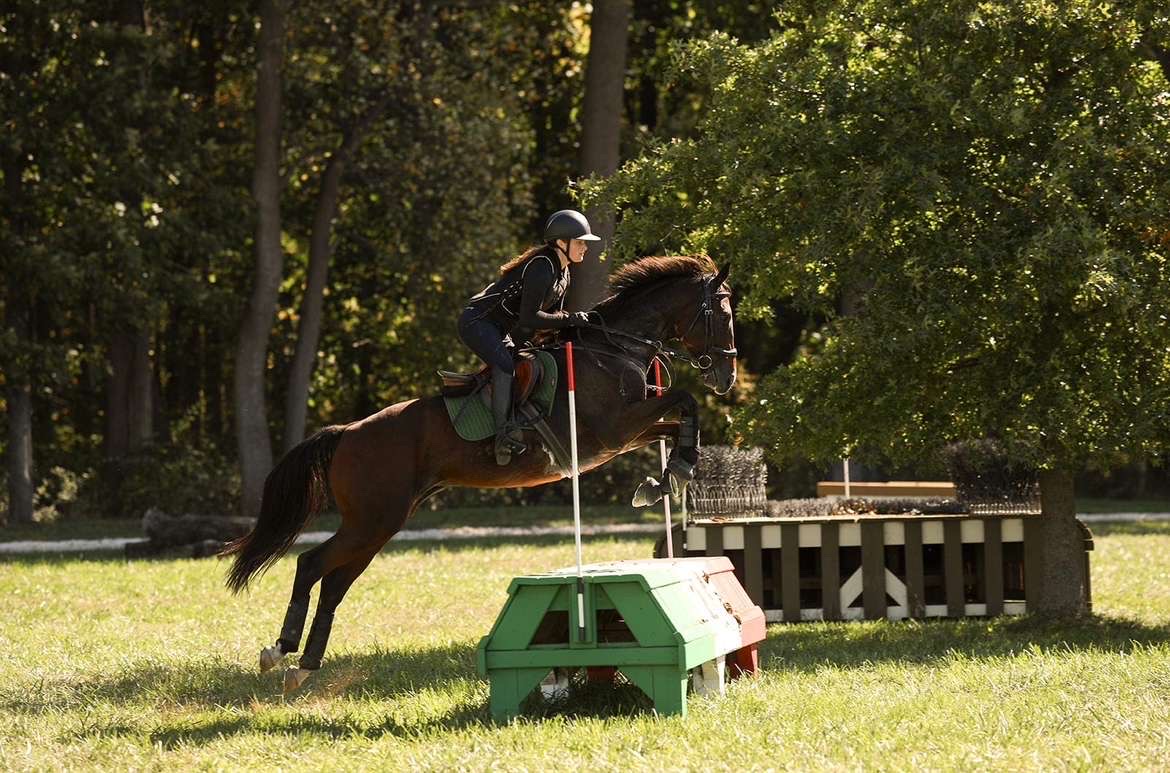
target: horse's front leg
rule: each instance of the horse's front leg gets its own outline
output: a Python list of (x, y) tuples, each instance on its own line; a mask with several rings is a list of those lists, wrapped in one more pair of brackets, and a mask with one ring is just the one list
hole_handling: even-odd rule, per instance
[[(640, 486), (634, 497), (634, 506), (647, 506), (661, 500), (664, 495), (680, 495), (683, 488), (694, 477), (694, 467), (698, 460), (699, 439), (698, 404), (694, 397), (686, 391), (671, 392), (663, 399), (648, 400), (637, 405), (634, 412), (643, 421), (623, 421), (624, 426), (643, 426), (642, 430), (632, 439), (625, 444), (626, 448), (640, 447), (668, 434), (676, 439), (667, 461), (666, 470), (661, 483), (648, 481)], [(679, 420), (663, 426), (655, 425), (659, 418), (677, 408), (679, 412)]]

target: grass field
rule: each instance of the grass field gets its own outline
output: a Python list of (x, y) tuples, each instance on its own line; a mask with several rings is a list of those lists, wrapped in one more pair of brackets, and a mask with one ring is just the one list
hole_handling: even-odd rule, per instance
[[(762, 676), (732, 684), (725, 699), (691, 698), (688, 718), (656, 718), (633, 688), (594, 693), (560, 706), (546, 706), (510, 725), (494, 725), (487, 716), (487, 686), (474, 672), (474, 647), (499, 612), (510, 577), (571, 564), (571, 540), (393, 545), (374, 561), (340, 608), (325, 666), (294, 699), (281, 699), (278, 673), (257, 674), (257, 650), (275, 638), (286, 603), (294, 562), (284, 559), (247, 595), (232, 598), (222, 587), (223, 562), (186, 560), (129, 563), (110, 556), (32, 557), (0, 560), (0, 667), (0, 769), (184, 768), (385, 769), (851, 769), (1167, 769), (1170, 761), (1170, 523), (1097, 526), (1093, 560), (1094, 618), (1062, 625), (1027, 619), (771, 626), (762, 649)], [(652, 540), (596, 538), (586, 542), (587, 561), (647, 557)]]

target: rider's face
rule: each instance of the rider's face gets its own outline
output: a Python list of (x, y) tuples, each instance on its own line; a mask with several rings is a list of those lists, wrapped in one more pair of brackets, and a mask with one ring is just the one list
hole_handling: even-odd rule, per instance
[[(588, 243), (577, 239), (573, 239), (569, 241), (567, 253), (571, 262), (575, 263), (579, 263), (584, 259), (586, 251), (588, 247)], [(563, 248), (563, 240), (561, 243)]]

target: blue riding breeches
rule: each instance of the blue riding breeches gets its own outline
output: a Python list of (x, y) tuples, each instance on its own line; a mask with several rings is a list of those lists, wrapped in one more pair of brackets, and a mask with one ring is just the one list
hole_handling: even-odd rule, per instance
[(488, 364), (509, 374), (514, 374), (514, 364), (512, 354), (509, 348), (510, 338), (496, 325), (484, 317), (482, 312), (469, 306), (460, 316), (458, 324), (458, 335), (467, 346)]

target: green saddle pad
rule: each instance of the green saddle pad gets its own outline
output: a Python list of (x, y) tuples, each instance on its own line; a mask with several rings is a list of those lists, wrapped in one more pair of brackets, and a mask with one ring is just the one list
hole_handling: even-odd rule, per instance
[[(444, 398), (448, 414), (458, 435), (465, 440), (478, 441), (493, 436), (496, 431), (491, 411), (478, 392), (464, 397), (448, 397)], [(558, 379), (558, 373), (554, 357), (549, 353), (543, 350), (535, 352), (542, 369), (542, 379), (528, 400), (540, 410), (542, 416), (549, 416), (555, 395)]]

